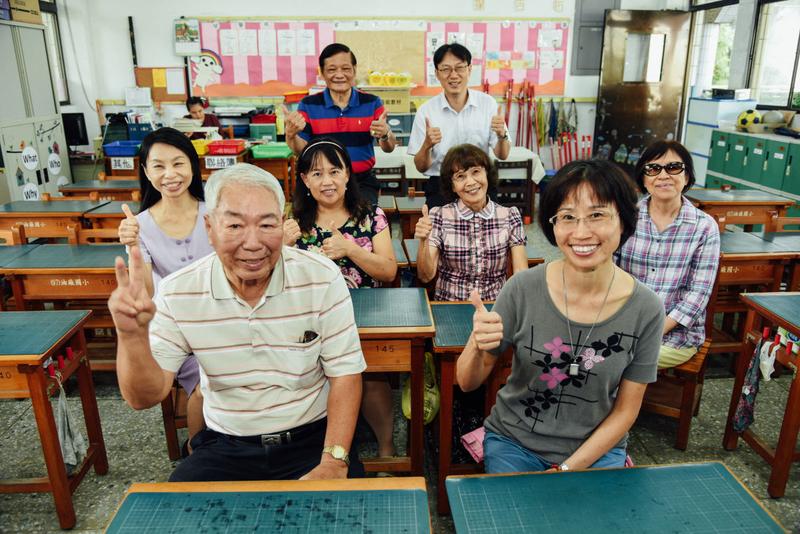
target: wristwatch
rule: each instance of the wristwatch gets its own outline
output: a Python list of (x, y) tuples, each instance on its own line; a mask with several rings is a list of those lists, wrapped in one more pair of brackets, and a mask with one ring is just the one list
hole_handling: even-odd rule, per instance
[(558, 470), (561, 471), (569, 471), (570, 469), (570, 468), (567, 463), (562, 463), (558, 466)]
[(348, 467), (350, 462), (349, 459), (348, 452), (345, 448), (340, 445), (330, 445), (323, 448), (321, 452), (330, 454), (334, 459), (344, 461)]
[(501, 140), (507, 140), (509, 139), (509, 135), (508, 132), (505, 132), (502, 136), (498, 136), (498, 139)]
[(387, 141), (389, 139), (390, 135), (391, 134), (387, 133), (386, 134), (378, 139), (381, 141)]

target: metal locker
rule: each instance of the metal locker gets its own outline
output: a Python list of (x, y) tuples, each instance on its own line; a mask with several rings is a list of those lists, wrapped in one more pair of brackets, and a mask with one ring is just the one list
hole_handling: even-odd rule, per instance
[(716, 130), (712, 133), (710, 151), (710, 156), (708, 166), (708, 170), (714, 171), (720, 173), (724, 173), (724, 167), (729, 147), (729, 133), (718, 130)]
[(792, 143), (794, 144), (789, 145), (788, 155), (786, 161), (784, 176), (781, 189), (786, 192), (791, 194), (800, 195), (800, 144)]
[(747, 137), (746, 156), (743, 168), (742, 178), (753, 183), (760, 184), (762, 171), (766, 157), (766, 140), (762, 138), (754, 136)]
[(780, 190), (783, 184), (784, 179), (784, 175), (788, 154), (789, 144), (782, 141), (767, 140), (767, 158), (763, 169), (761, 182), (764, 186)]
[(729, 136), (729, 146), (728, 155), (725, 162), (723, 173), (727, 175), (739, 178), (743, 178), (744, 170), (744, 164), (746, 148), (748, 141), (748, 136), (731, 133)]

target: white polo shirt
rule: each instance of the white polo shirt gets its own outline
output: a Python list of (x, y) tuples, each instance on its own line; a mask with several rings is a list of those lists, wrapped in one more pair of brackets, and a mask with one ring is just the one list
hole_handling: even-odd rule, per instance
[[(195, 353), (199, 363), (205, 422), (211, 430), (234, 435), (252, 435), (281, 432), (326, 417), (329, 383), (327, 378), (361, 373), (366, 367), (354, 318), (350, 296), (338, 266), (323, 256), (284, 246), (263, 298), (252, 308), (234, 293), (217, 255), (213, 254), (169, 276), (162, 281), (155, 302), (158, 311), (150, 325), (150, 342), (153, 355), (163, 369), (176, 373), (188, 354)], [(316, 339), (302, 342), (315, 334)]]
[(478, 146), (488, 154), (493, 150), (498, 140), (497, 135), (491, 130), (491, 120), (497, 113), (498, 103), (492, 96), (469, 88), (467, 103), (460, 112), (456, 112), (449, 104), (443, 92), (421, 105), (416, 113), (406, 152), (412, 156), (417, 154), (425, 139), (425, 119), (428, 118), (431, 126), (441, 128), (442, 140), (431, 150), (431, 166), (423, 174), (430, 176), (439, 176), (441, 163), (448, 150), (456, 145), (468, 143)]

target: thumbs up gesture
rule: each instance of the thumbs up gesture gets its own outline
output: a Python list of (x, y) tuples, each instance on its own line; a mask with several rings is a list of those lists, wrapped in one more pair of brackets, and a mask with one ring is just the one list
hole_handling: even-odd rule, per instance
[(503, 137), (506, 132), (505, 111), (502, 105), (498, 105), (497, 114), (492, 117), (491, 122), (491, 130), (499, 137)]
[(302, 233), (299, 225), (296, 220), (291, 218), (287, 218), (283, 224), (284, 241), (284, 245), (292, 247), (295, 245), (297, 240), (301, 237)]
[(440, 128), (432, 126), (429, 119), (426, 116), (425, 121), (425, 130), (426, 134), (425, 143), (428, 149), (436, 145), (441, 142), (442, 138), (442, 134)]
[(370, 125), (370, 132), (372, 136), (379, 139), (388, 136), (390, 131), (390, 128), (388, 124), (387, 119), (388, 112), (385, 109), (378, 119), (372, 121)]
[(289, 111), (285, 104), (281, 106), (284, 117), (285, 134), (287, 138), (294, 138), (299, 133), (305, 129), (307, 124), (305, 119), (302, 114), (297, 111)]
[(429, 209), (425, 203), (422, 208), (422, 217), (416, 222), (414, 237), (422, 242), (428, 239), (432, 230), (432, 222), (429, 216)]
[(480, 295), (477, 289), (473, 289), (470, 294), (470, 300), (475, 309), (473, 317), (473, 329), (472, 336), (475, 340), (477, 347), (483, 351), (488, 351), (498, 347), (501, 343), (503, 335), (503, 326), (501, 316), (495, 312), (489, 312), (481, 300)]
[(349, 255), (348, 254), (351, 246), (357, 246), (354, 241), (348, 240), (338, 229), (332, 220), (329, 224), (331, 231), (331, 237), (327, 238), (323, 242), (322, 252), (325, 256), (334, 261), (338, 260)]
[(138, 221), (127, 204), (122, 204), (122, 210), (125, 215), (125, 219), (122, 220), (118, 228), (118, 234), (121, 244), (130, 246), (138, 244), (139, 226)]

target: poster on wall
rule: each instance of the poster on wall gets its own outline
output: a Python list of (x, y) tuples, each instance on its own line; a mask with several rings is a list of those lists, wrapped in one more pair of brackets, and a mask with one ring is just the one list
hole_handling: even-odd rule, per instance
[(174, 20), (174, 31), (175, 55), (191, 56), (199, 54), (201, 50), (199, 27), (199, 21), (196, 19), (188, 19), (183, 18)]

